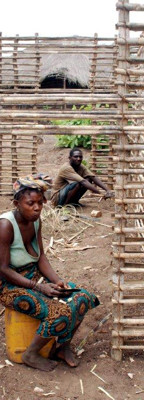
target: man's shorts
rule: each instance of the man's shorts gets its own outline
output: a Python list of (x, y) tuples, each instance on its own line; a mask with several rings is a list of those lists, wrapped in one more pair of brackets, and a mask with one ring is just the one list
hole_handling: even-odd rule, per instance
[(79, 182), (74, 182), (70, 184), (67, 184), (66, 186), (60, 190), (59, 194), (58, 205), (60, 206), (64, 205), (67, 197), (68, 192), (72, 190), (78, 183)]

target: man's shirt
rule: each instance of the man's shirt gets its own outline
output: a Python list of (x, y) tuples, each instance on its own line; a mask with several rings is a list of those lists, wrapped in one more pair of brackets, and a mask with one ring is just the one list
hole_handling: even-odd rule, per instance
[(58, 203), (59, 191), (64, 188), (67, 184), (74, 182), (80, 182), (90, 176), (94, 176), (94, 174), (82, 164), (78, 167), (77, 171), (75, 171), (73, 167), (68, 163), (65, 163), (60, 169), (58, 174), (54, 182), (53, 187), (52, 195), (51, 200), (52, 198), (52, 203), (55, 207)]

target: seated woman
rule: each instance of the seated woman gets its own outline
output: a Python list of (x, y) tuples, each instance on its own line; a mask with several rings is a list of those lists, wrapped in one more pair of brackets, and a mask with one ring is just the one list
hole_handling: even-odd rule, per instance
[[(85, 289), (81, 289), (77, 292), (73, 291), (69, 298), (68, 288), (75, 288), (75, 284), (71, 283), (65, 284), (52, 268), (49, 263), (44, 253), (41, 234), (41, 225), (40, 216), (43, 205), (46, 201), (44, 194), (48, 187), (47, 183), (42, 178), (42, 176), (32, 176), (22, 179), (18, 179), (14, 185), (14, 200), (15, 210), (4, 213), (0, 217), (0, 301), (5, 306), (26, 314), (40, 321), (39, 327), (35, 336), (31, 344), (23, 354), (22, 358), (24, 363), (34, 368), (47, 371), (53, 369), (56, 365), (56, 361), (48, 359), (44, 359), (39, 353), (40, 349), (49, 341), (52, 336), (57, 337), (57, 345), (56, 354), (57, 358), (62, 359), (71, 367), (75, 367), (77, 364), (76, 360), (70, 348), (70, 343), (73, 336), (88, 310), (97, 306), (100, 302), (95, 295), (90, 293)], [(59, 301), (60, 296), (63, 296), (64, 303)], [(41, 277), (42, 282), (38, 283)]]

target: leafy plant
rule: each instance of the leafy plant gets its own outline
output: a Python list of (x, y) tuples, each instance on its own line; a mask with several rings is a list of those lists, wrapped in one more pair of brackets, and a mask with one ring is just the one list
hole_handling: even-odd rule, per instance
[[(57, 146), (60, 147), (67, 147), (65, 148), (71, 147), (69, 148), (78, 147), (91, 148), (91, 137), (88, 135), (57, 135)], [(70, 126), (75, 125), (91, 125), (92, 122), (91, 119), (77, 119), (75, 120), (59, 120), (53, 121), (51, 122), (55, 125), (66, 125)], [(85, 109), (84, 110), (88, 111), (92, 109), (92, 105), (89, 105), (85, 106), (83, 105), (78, 109), (81, 110)], [(72, 108), (73, 111), (77, 110), (77, 108), (74, 104)]]
[(69, 148), (78, 147), (91, 148), (91, 137), (88, 135), (57, 135), (58, 145), (58, 147), (64, 147)]
[[(81, 147), (89, 149), (91, 149), (91, 136), (89, 135), (68, 135), (62, 134), (64, 135), (57, 135), (57, 146), (60, 147), (72, 148), (75, 147)], [(93, 120), (89, 119), (77, 119), (75, 120), (54, 120), (50, 122), (55, 125), (65, 125), (69, 126), (76, 125), (91, 125)], [(98, 148), (102, 148), (101, 143), (104, 141), (108, 141), (108, 139), (102, 135), (99, 135), (98, 140), (98, 144), (99, 142)], [(79, 110), (91, 111), (93, 108), (91, 104), (85, 106), (84, 105), (80, 106)], [(97, 121), (96, 124), (99, 125), (109, 125), (109, 121)], [(77, 110), (77, 108), (74, 104), (72, 108), (73, 111)], [(96, 108), (102, 107), (101, 106), (101, 104), (96, 104)], [(110, 106), (107, 104), (105, 104), (105, 107), (107, 108)]]

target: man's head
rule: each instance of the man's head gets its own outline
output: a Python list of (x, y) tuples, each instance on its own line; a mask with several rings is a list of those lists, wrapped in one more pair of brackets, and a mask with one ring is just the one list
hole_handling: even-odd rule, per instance
[(83, 155), (81, 150), (80, 149), (75, 147), (76, 148), (71, 149), (69, 155), (70, 165), (74, 168), (75, 168), (79, 167), (83, 159)]

